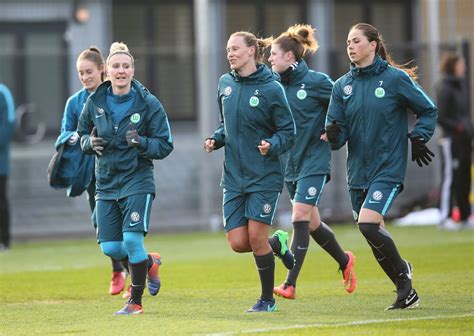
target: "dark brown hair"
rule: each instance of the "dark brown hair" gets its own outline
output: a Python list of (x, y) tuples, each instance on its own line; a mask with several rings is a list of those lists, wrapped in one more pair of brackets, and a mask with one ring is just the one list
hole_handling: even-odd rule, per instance
[(383, 59), (387, 61), (388, 64), (404, 71), (413, 79), (416, 80), (417, 76), (416, 72), (418, 68), (418, 66), (408, 67), (409, 62), (405, 64), (398, 64), (394, 62), (386, 47), (382, 36), (375, 27), (369, 24), (365, 23), (359, 23), (355, 25), (349, 30), (354, 30), (356, 29), (362, 31), (363, 35), (366, 36), (369, 42), (376, 41), (377, 45), (375, 52), (378, 55)]
[(82, 60), (87, 60), (94, 63), (99, 68), (97, 69), (102, 69), (101, 80), (103, 81), (105, 77), (105, 65), (104, 67), (105, 62), (103, 56), (101, 52), (97, 47), (93, 46), (92, 46), (87, 49), (82, 51), (79, 55), (76, 62), (78, 62)]
[(297, 61), (304, 57), (307, 51), (314, 52), (319, 48), (319, 44), (314, 35), (315, 29), (310, 25), (297, 24), (287, 28), (289, 29), (271, 42), (279, 45), (282, 50), (286, 52), (291, 51), (294, 55)]
[(440, 63), (440, 70), (442, 74), (450, 76), (454, 76), (455, 74), (455, 69), (456, 65), (461, 58), (461, 56), (455, 53), (449, 53), (444, 55)]
[(244, 38), (245, 43), (247, 47), (255, 47), (255, 59), (257, 63), (263, 63), (265, 49), (271, 44), (271, 39), (260, 39), (258, 38), (252, 33), (244, 31), (240, 31), (232, 34), (230, 37), (236, 36), (240, 36)]

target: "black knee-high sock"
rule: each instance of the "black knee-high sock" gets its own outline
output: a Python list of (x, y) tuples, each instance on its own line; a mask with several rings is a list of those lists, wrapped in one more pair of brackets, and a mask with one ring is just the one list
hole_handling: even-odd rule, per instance
[(124, 270), (128, 273), (130, 273), (129, 270), (128, 256), (127, 255), (124, 259), (120, 260), (122, 266)]
[(122, 264), (120, 260), (115, 260), (117, 259), (110, 258), (112, 263), (113, 272), (120, 272), (124, 271)]
[(261, 298), (271, 300), (273, 297), (274, 277), (275, 265), (274, 256), (272, 252), (268, 253), (268, 254), (260, 256), (254, 255), (255, 260), (261, 283)]
[(293, 234), (291, 246), (291, 250), (293, 254), (295, 259), (295, 263), (293, 268), (288, 272), (286, 283), (291, 285), (296, 286), (296, 282), (303, 264), (308, 249), (309, 241), (309, 221), (297, 221), (293, 223)]
[(371, 247), (373, 254), (376, 259), (378, 263), (385, 273), (396, 286), (396, 282), (397, 275), (396, 271), (395, 271), (387, 258), (379, 251), (373, 246), (369, 243), (370, 248)]
[(382, 256), (386, 257), (388, 261), (396, 273), (399, 274), (406, 271), (406, 264), (400, 256), (395, 244), (388, 231), (381, 227), (380, 227), (378, 223), (359, 223), (359, 229), (366, 239), (370, 245), (374, 247)]
[(329, 254), (337, 261), (339, 265), (341, 270), (345, 269), (349, 259), (338, 243), (332, 230), (328, 225), (323, 222), (321, 222), (319, 227), (315, 230), (310, 233), (314, 240)]
[(129, 267), (132, 287), (131, 290), (131, 301), (137, 304), (142, 305), (141, 301), (145, 286), (147, 272), (147, 268), (148, 260), (143, 261), (135, 264), (129, 263)]

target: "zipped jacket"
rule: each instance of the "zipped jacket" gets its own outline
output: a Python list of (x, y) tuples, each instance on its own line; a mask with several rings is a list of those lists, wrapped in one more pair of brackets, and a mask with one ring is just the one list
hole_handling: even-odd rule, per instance
[(10, 143), (15, 129), (16, 117), (16, 112), (12, 95), (9, 89), (5, 85), (0, 83), (0, 176), (8, 176), (10, 168), (9, 166), (10, 156)]
[(349, 189), (367, 189), (372, 183), (381, 181), (403, 184), (406, 172), (408, 144), (408, 108), (415, 113), (417, 119), (411, 135), (421, 137), (426, 142), (432, 137), (436, 126), (437, 109), (434, 103), (415, 81), (404, 71), (388, 65), (380, 56), (376, 56), (372, 64), (364, 68), (359, 68), (352, 65), (350, 71), (336, 81), (332, 94), (326, 121), (327, 126), (335, 120), (341, 129), (341, 133), (337, 142), (331, 144), (332, 149), (340, 149), (347, 141), (347, 171)]
[(296, 123), (297, 133), (294, 147), (284, 155), (287, 157), (286, 164), (285, 181), (295, 181), (311, 175), (330, 175), (330, 163), (331, 151), (328, 143), (320, 139), (321, 132), (324, 128), (325, 119), (333, 85), (334, 83), (329, 76), (323, 73), (314, 71), (309, 69), (305, 61), (301, 60), (296, 64), (292, 65), (288, 71), (282, 74), (281, 82), (285, 88), (287, 97)]
[[(106, 100), (107, 90), (111, 85), (110, 81), (103, 82), (89, 98), (79, 119), (78, 133), (81, 137), (81, 148), (87, 154), (95, 154), (90, 144), (90, 133), (95, 125), (97, 132), (97, 136), (103, 138), (107, 143), (101, 156), (96, 155), (95, 175), (96, 179), (96, 199), (110, 200), (123, 198), (136, 194), (155, 193), (154, 172), (152, 159), (163, 159), (170, 154), (173, 149), (173, 145), (170, 127), (165, 110), (157, 98), (153, 95), (137, 80), (132, 80), (132, 86), (137, 92), (137, 96), (131, 108), (117, 126), (114, 126), (112, 114), (108, 109)], [(128, 146), (125, 136), (131, 124), (136, 129), (141, 139), (139, 148)]]
[[(225, 154), (222, 180), (221, 185), (227, 190), (240, 192), (281, 191), (283, 186), (283, 177), (284, 169), (280, 160), (280, 156), (294, 145), (295, 129), (293, 117), (284, 90), (276, 75), (272, 73), (266, 65), (258, 64), (256, 72), (246, 77), (241, 77), (234, 70), (222, 76), (219, 81), (218, 92), (218, 101), (220, 110), (221, 124), (212, 137), (216, 142), (216, 149), (225, 146)], [(272, 144), (266, 156), (260, 154), (258, 146), (263, 139)]]

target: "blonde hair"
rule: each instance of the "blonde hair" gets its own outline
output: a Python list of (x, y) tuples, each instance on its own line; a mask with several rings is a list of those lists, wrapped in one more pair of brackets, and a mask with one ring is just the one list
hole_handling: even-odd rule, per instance
[(122, 42), (113, 42), (110, 48), (109, 54), (107, 58), (107, 64), (108, 64), (112, 56), (119, 54), (123, 54), (127, 55), (131, 58), (132, 62), (132, 66), (134, 66), (134, 58), (130, 52), (126, 44)]
[(315, 37), (316, 29), (308, 24), (296, 24), (289, 27), (286, 32), (282, 33), (278, 38), (272, 40), (272, 44), (278, 44), (282, 50), (286, 52), (291, 51), (294, 55), (297, 61), (305, 56), (308, 51), (312, 53), (317, 51), (319, 44)]
[(253, 33), (245, 31), (240, 31), (232, 34), (230, 37), (238, 36), (243, 37), (245, 43), (247, 47), (255, 47), (255, 59), (257, 63), (263, 63), (265, 49), (268, 48), (271, 44), (271, 39), (261, 39), (256, 37)]

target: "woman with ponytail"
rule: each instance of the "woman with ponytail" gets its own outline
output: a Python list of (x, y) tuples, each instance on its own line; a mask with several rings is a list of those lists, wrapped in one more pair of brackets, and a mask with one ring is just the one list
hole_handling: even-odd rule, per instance
[(81, 137), (81, 148), (87, 154), (96, 156), (96, 200), (97, 234), (101, 249), (104, 254), (122, 262), (129, 269), (131, 281), (131, 290), (130, 297), (124, 308), (116, 313), (126, 315), (143, 313), (142, 300), (145, 284), (147, 284), (149, 293), (153, 296), (158, 294), (161, 284), (158, 272), (162, 259), (158, 253), (147, 253), (144, 244), (144, 237), (148, 232), (152, 202), (155, 196), (153, 160), (165, 159), (173, 149), (171, 133), (166, 113), (159, 100), (134, 78), (134, 58), (125, 44), (116, 42), (111, 45), (106, 64), (108, 79), (99, 86), (94, 94), (90, 96), (79, 119), (78, 133)]
[[(434, 155), (428, 148), (426, 144), (433, 134), (436, 125), (437, 109), (433, 102), (416, 82), (415, 68), (408, 68), (394, 63), (388, 52), (382, 37), (374, 26), (364, 23), (358, 23), (350, 29), (347, 40), (347, 53), (351, 64), (349, 72), (337, 80), (333, 89), (326, 122), (326, 134), (322, 135), (323, 139), (328, 140), (332, 149), (337, 150), (347, 143), (347, 177), (354, 218), (380, 266), (396, 287), (396, 299), (387, 309), (402, 309), (416, 307), (419, 303), (419, 298), (412, 284), (412, 265), (401, 257), (393, 239), (385, 228), (384, 219), (395, 198), (403, 189), (403, 184), (406, 172), (408, 145), (408, 139), (412, 145), (412, 161), (416, 161), (419, 166), (428, 165)], [(417, 120), (412, 132), (408, 134), (408, 108), (415, 113)]]
[(223, 177), (222, 181), (224, 226), (229, 244), (233, 250), (239, 253), (252, 252), (255, 260), (261, 283), (261, 294), (255, 305), (245, 312), (275, 312), (276, 305), (273, 293), (275, 264), (274, 253), (281, 258), (287, 268), (293, 268), (294, 259), (287, 247), (287, 233), (279, 230), (268, 240), (269, 229), (272, 224), (278, 202), (283, 185), (283, 172), (280, 163), (279, 156), (293, 147), (295, 132), (294, 122), (284, 90), (276, 77), (266, 65), (262, 64), (264, 50), (270, 43), (265, 40), (257, 39), (254, 34), (247, 32), (237, 32), (231, 35), (227, 43), (227, 58), (231, 71), (220, 78), (218, 89), (218, 100), (220, 111), (221, 123), (213, 135), (205, 140), (204, 149), (209, 153), (221, 147), (225, 148)]
[(356, 287), (356, 276), (354, 270), (354, 255), (349, 251), (344, 252), (338, 243), (331, 228), (321, 221), (318, 206), (325, 184), (330, 180), (330, 146), (319, 138), (323, 129), (332, 88), (334, 83), (329, 76), (324, 73), (314, 71), (309, 69), (303, 57), (312, 52), (316, 52), (318, 48), (318, 42), (315, 38), (315, 29), (309, 25), (292, 25), (288, 30), (272, 41), (271, 51), (269, 59), (273, 70), (281, 75), (281, 81), (284, 87), (295, 119), (297, 130), (295, 145), (286, 155), (285, 183), (293, 204), (292, 215), (293, 231), (291, 250), (295, 258), (295, 267), (290, 270), (284, 283), (273, 289), (276, 295), (289, 299), (295, 299), (297, 278), (302, 267), (309, 244), (310, 236), (327, 252), (336, 260), (343, 275), (344, 287), (348, 293), (352, 293)]

